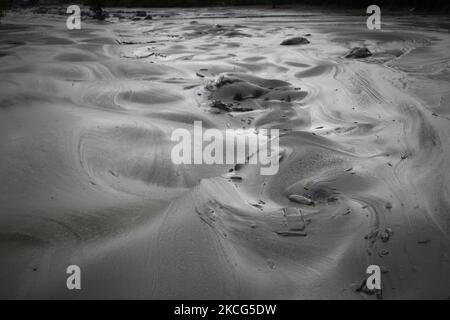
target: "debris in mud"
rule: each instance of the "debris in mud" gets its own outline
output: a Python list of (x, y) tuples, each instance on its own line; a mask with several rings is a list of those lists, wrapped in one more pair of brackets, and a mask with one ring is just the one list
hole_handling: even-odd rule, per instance
[(375, 230), (372, 231), (372, 232), (365, 236), (366, 241), (367, 240), (370, 239), (374, 239), (378, 236), (379, 230), (377, 229)]
[(429, 243), (432, 241), (428, 239), (424, 239), (426, 240), (420, 240), (416, 243), (424, 245)]
[(223, 102), (219, 100), (215, 100), (210, 104), (210, 108), (215, 109), (219, 111), (228, 112), (247, 112), (252, 111), (255, 109), (241, 107), (239, 106), (235, 106), (232, 104), (226, 104)]
[(402, 161), (407, 159), (409, 156), (408, 154), (403, 154), (401, 157), (401, 159)]
[(298, 45), (309, 44), (310, 42), (309, 40), (303, 37), (295, 37), (293, 38), (287, 39), (282, 42), (281, 45)]
[(371, 56), (372, 56), (372, 54), (367, 48), (363, 47), (355, 47), (344, 57), (347, 58), (356, 58), (354, 59), (365, 58)]
[(389, 251), (385, 249), (383, 249), (378, 252), (379, 257), (383, 257), (389, 254)]
[(219, 100), (215, 100), (211, 102), (210, 108), (213, 108), (221, 110), (227, 112), (231, 112), (232, 110), (232, 104), (226, 104)]
[(237, 80), (226, 77), (223, 75), (222, 75), (216, 79), (212, 85), (216, 88), (219, 88), (228, 84), (231, 84), (237, 81)]
[(109, 170), (109, 173), (115, 177), (118, 177), (118, 175), (115, 171), (111, 170)]
[(289, 237), (293, 236), (298, 237), (306, 237), (307, 235), (307, 233), (302, 231), (277, 231), (276, 234), (285, 237)]
[(201, 78), (205, 78), (206, 77), (202, 74), (198, 72), (197, 71), (196, 76), (197, 76)]
[(288, 198), (290, 201), (298, 203), (304, 205), (314, 205), (314, 202), (309, 198), (302, 195), (292, 194), (293, 195), (289, 195)]
[(242, 94), (239, 92), (237, 93), (233, 96), (233, 100), (238, 101), (242, 101), (243, 99)]
[(250, 205), (258, 209), (263, 210), (263, 206), (260, 204), (251, 203), (249, 202)]
[(135, 13), (135, 17), (146, 17), (147, 15), (148, 14), (144, 11), (136, 11)]
[(389, 202), (387, 203), (386, 203), (385, 207), (387, 210), (391, 210), (393, 207), (391, 203)]
[(101, 21), (105, 20), (108, 16), (107, 12), (102, 9), (100, 5), (97, 4), (90, 8), (90, 9), (92, 12), (93, 13), (92, 18), (97, 20)]
[(306, 228), (307, 222), (303, 217), (300, 210), (297, 208), (293, 207), (289, 207), (287, 208), (283, 208), (283, 212), (286, 219), (286, 224), (289, 230), (292, 231), (304, 231)]
[(333, 203), (339, 201), (339, 198), (335, 197), (329, 197), (327, 200), (328, 203)]

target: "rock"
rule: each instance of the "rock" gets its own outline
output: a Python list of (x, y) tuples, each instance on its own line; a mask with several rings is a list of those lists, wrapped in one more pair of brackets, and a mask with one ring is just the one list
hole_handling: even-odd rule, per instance
[(306, 232), (298, 231), (279, 231), (275, 233), (281, 236), (287, 237), (291, 236), (302, 237), (306, 237), (307, 235), (307, 233)]
[(380, 237), (383, 243), (384, 242), (388, 242), (390, 237), (390, 236), (387, 232), (383, 231), (380, 233)]
[(368, 56), (372, 56), (372, 54), (367, 48), (363, 47), (355, 47), (344, 57), (347, 58), (357, 58), (355, 59), (370, 57)]
[(40, 14), (44, 14), (48, 13), (48, 8), (44, 7), (39, 7), (35, 9), (34, 8), (33, 13)]
[(286, 219), (286, 223), (289, 230), (290, 231), (304, 231), (306, 228), (306, 222), (303, 217), (299, 209), (294, 207), (289, 207), (287, 208), (283, 208), (283, 211)]
[(314, 203), (312, 200), (304, 196), (300, 195), (293, 194), (288, 197), (288, 198), (290, 201), (298, 203), (304, 205), (313, 205)]
[(146, 17), (147, 15), (148, 14), (144, 11), (136, 11), (135, 14), (136, 17)]
[(100, 8), (101, 9), (92, 9), (93, 13), (92, 19), (93, 18), (97, 20), (102, 21), (106, 19), (107, 17), (107, 13), (105, 12)]
[(310, 42), (309, 40), (303, 37), (295, 37), (293, 38), (287, 39), (282, 42), (281, 45), (298, 45), (309, 44)]
[(152, 20), (153, 19), (151, 15), (147, 15), (144, 19), (145, 20)]
[(367, 279), (363, 279), (355, 291), (369, 295), (376, 295), (377, 299), (382, 299), (382, 290), (374, 289), (369, 289), (367, 286)]

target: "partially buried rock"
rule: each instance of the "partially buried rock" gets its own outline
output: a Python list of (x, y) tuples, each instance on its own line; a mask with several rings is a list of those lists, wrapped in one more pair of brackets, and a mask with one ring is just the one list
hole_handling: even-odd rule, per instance
[(361, 58), (365, 58), (371, 56), (372, 56), (372, 54), (367, 48), (363, 47), (355, 47), (344, 57), (347, 58), (357, 58), (355, 59)]
[(380, 231), (379, 235), (382, 242), (388, 242), (390, 238), (393, 234), (393, 233), (392, 229), (388, 228), (384, 229), (386, 230)]
[(135, 16), (138, 17), (146, 17), (147, 15), (145, 11), (136, 11)]
[(288, 197), (288, 198), (290, 201), (298, 203), (304, 205), (313, 205), (314, 203), (312, 200), (304, 196), (295, 194), (293, 194)]
[(232, 105), (226, 104), (221, 101), (217, 100), (216, 100), (211, 103), (210, 107), (216, 109), (223, 111), (228, 112), (232, 111)]
[(287, 39), (282, 42), (281, 45), (299, 45), (308, 44), (310, 43), (309, 40), (303, 37), (295, 37), (293, 38)]
[(306, 237), (307, 235), (308, 234), (302, 231), (277, 231), (276, 234), (280, 236), (287, 237)]

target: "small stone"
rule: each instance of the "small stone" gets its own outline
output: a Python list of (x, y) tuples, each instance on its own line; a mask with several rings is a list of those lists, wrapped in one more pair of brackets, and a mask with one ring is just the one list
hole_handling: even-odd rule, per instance
[(361, 58), (365, 58), (371, 56), (372, 56), (372, 54), (367, 48), (363, 47), (355, 47), (344, 57), (347, 58), (357, 58), (355, 59)]
[(379, 234), (380, 238), (383, 242), (388, 242), (390, 238), (393, 234), (392, 230), (390, 228), (386, 228), (385, 230), (380, 232)]
[(309, 40), (303, 37), (295, 37), (293, 38), (287, 39), (282, 42), (281, 45), (298, 45), (309, 44), (310, 42)]
[(298, 203), (304, 205), (313, 205), (314, 203), (312, 200), (304, 196), (300, 195), (293, 194), (288, 197), (288, 198), (290, 201)]
[(136, 11), (135, 16), (138, 17), (146, 17), (147, 15), (145, 11)]
[(390, 272), (389, 271), (386, 267), (382, 266), (380, 266), (380, 270), (382, 274), (386, 274)]

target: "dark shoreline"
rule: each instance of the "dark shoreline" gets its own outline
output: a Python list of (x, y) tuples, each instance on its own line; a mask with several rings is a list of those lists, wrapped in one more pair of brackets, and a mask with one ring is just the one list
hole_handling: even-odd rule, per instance
[[(432, 13), (439, 13), (446, 14), (450, 13), (450, 5), (448, 1), (442, 0), (435, 1), (415, 0), (400, 1), (390, 0), (379, 0), (374, 3), (374, 1), (364, 0), (359, 1), (349, 0), (322, 0), (318, 1), (310, 0), (169, 0), (81, 0), (80, 4), (93, 6), (108, 7), (143, 8), (168, 8), (223, 7), (237, 6), (240, 7), (266, 7), (270, 9), (286, 9), (300, 7), (336, 10), (364, 10), (370, 5), (375, 4), (388, 13), (392, 11), (397, 12)], [(73, 4), (73, 1), (67, 0), (2, 0), (0, 9), (41, 6)]]

